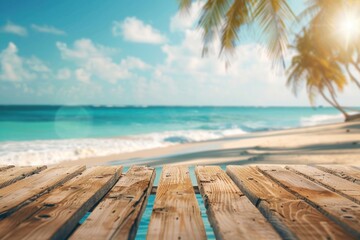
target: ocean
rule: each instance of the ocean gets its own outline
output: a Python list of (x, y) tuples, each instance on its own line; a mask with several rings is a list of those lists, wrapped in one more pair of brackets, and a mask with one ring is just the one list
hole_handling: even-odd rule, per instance
[(29, 165), (50, 164), (58, 163), (65, 160), (74, 160), (94, 156), (101, 156), (169, 146), (179, 144), (217, 139), (234, 135), (245, 134), (253, 132), (274, 130), (339, 122), (343, 120), (341, 115), (334, 108), (286, 107), (116, 107), (94, 106), (0, 106), (0, 165), (9, 164)]

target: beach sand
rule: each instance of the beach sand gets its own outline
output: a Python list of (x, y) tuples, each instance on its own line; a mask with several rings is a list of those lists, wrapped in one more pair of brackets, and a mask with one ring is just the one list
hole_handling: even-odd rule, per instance
[(335, 124), (286, 130), (262, 132), (240, 135), (217, 140), (202, 142), (184, 144), (168, 147), (102, 157), (97, 157), (64, 162), (60, 165), (75, 165), (84, 164), (88, 166), (101, 165), (121, 165), (125, 166), (138, 165), (160, 166), (167, 164), (203, 165), (240, 164), (348, 164), (360, 166), (360, 121), (355, 122)]

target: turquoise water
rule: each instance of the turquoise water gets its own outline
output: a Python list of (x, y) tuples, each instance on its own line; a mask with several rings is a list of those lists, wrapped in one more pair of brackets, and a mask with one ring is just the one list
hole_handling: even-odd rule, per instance
[[(142, 218), (140, 222), (136, 237), (136, 240), (141, 240), (146, 239), (146, 235), (148, 228), (152, 211), (154, 204), (155, 199), (155, 195), (150, 195), (147, 206), (145, 210)], [(200, 194), (196, 194), (196, 198), (198, 202), (198, 204), (200, 208), (202, 220), (203, 220), (206, 233), (208, 239), (210, 240), (215, 239), (215, 236), (212, 228), (209, 222), (207, 217), (206, 210), (203, 200)], [(154, 169), (156, 170), (156, 178), (154, 182), (154, 186), (158, 186), (160, 177), (161, 175), (162, 168), (158, 167)], [(191, 179), (194, 186), (198, 186), (197, 185), (196, 177), (194, 171), (194, 167), (190, 167), (189, 170)], [(223, 169), (225, 169), (225, 166), (222, 166)]]
[(185, 143), (217, 139), (230, 136), (252, 132), (315, 125), (343, 121), (342, 116), (335, 110), (331, 108), (285, 107), (108, 107), (80, 106), (76, 107), (54, 106), (0, 106), (0, 164), (12, 164), (33, 165), (59, 163), (65, 160), (73, 160), (97, 156), (102, 156), (162, 147)]
[(304, 107), (271, 107), (267, 108), (257, 107), (149, 107), (145, 108), (137, 107), (92, 107), (88, 106), (80, 107), (45, 106), (0, 106), (0, 141), (14, 141), (56, 139), (84, 138), (112, 137), (133, 135), (167, 131), (194, 130), (210, 130), (241, 129), (245, 131), (256, 131), (300, 126), (308, 118), (317, 116), (338, 115), (337, 111), (331, 108), (319, 108), (315, 109)]
[[(145, 240), (148, 229), (153, 208), (155, 200), (155, 194), (150, 195), (144, 212), (139, 225), (136, 236), (135, 240)], [(209, 222), (207, 217), (206, 210), (203, 200), (200, 194), (196, 194), (196, 198), (201, 212), (201, 216), (203, 221), (207, 237), (207, 239), (211, 240), (215, 240), (215, 236), (212, 228)], [(156, 172), (156, 177), (154, 181), (154, 186), (158, 186), (161, 174), (162, 168), (160, 167), (155, 168)], [(194, 167), (190, 167), (189, 170), (191, 179), (193, 186), (197, 186), (196, 175), (195, 177)], [(78, 223), (83, 224), (91, 214), (89, 211)], [(222, 169), (225, 170), (225, 165), (221, 165)], [(128, 171), (128, 168), (124, 168), (124, 172)]]

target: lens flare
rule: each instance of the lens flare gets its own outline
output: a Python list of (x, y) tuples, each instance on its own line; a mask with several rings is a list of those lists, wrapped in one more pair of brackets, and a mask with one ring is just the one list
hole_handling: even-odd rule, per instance
[(338, 19), (338, 24), (339, 35), (342, 40), (345, 41), (346, 46), (347, 46), (359, 38), (360, 32), (359, 26), (360, 24), (360, 17), (358, 13), (359, 12), (351, 11), (344, 11), (344, 12)]

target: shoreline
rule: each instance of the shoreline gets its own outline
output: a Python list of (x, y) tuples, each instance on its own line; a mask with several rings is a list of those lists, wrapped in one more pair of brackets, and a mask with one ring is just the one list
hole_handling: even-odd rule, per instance
[(104, 156), (87, 158), (76, 160), (64, 161), (59, 164), (64, 166), (84, 164), (88, 166), (103, 165), (114, 165), (116, 164), (125, 166), (138, 165), (160, 166), (164, 164), (184, 164), (189, 165), (222, 164), (321, 164), (351, 164), (360, 165), (360, 121), (355, 122), (330, 124), (315, 126), (294, 128), (283, 130), (257, 132), (231, 136), (220, 139), (199, 142), (179, 144), (172, 146)]

